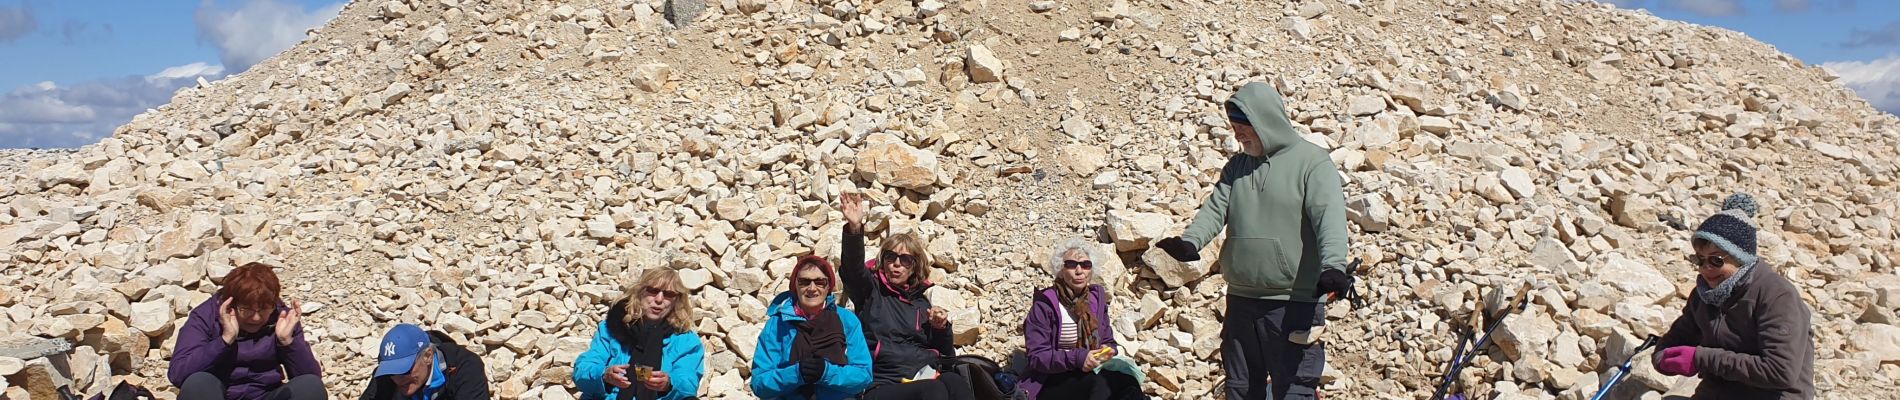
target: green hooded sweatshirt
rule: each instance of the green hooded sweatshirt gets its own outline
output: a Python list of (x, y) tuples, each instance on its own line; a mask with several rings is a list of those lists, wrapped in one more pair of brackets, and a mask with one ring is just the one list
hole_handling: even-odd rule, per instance
[(1228, 236), (1219, 257), (1231, 295), (1260, 299), (1320, 302), (1315, 293), (1322, 267), (1346, 271), (1348, 240), (1342, 182), (1328, 152), (1298, 136), (1285, 113), (1281, 95), (1270, 86), (1259, 82), (1246, 84), (1228, 102), (1240, 108), (1260, 138), (1265, 157), (1256, 157), (1243, 152), (1233, 155), (1222, 169), (1220, 179), (1181, 238), (1202, 249), (1226, 227)]

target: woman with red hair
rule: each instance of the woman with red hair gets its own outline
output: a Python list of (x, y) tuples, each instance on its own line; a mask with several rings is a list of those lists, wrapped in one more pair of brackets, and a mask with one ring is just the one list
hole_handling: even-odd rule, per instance
[(227, 273), (220, 291), (192, 311), (178, 334), (168, 373), (169, 382), (180, 389), (179, 400), (216, 399), (260, 400), (318, 400), (328, 398), (321, 377), (321, 368), (303, 334), (299, 304), (281, 301), (281, 285), (270, 265), (252, 262)]

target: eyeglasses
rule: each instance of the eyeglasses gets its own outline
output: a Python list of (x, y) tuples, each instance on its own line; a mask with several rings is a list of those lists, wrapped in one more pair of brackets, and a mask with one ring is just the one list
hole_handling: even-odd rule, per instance
[(1092, 270), (1092, 262), (1088, 260), (1064, 260), (1063, 265), (1064, 269), (1080, 268), (1084, 270)]
[(646, 287), (643, 292), (646, 297), (650, 297), (662, 295), (664, 299), (669, 301), (677, 299), (682, 295), (679, 292), (652, 287)]
[(917, 265), (917, 257), (913, 254), (901, 254), (891, 250), (885, 250), (882, 253), (880, 258), (888, 262), (898, 262), (908, 266), (913, 266)]
[(274, 311), (274, 307), (260, 307), (239, 306), (232, 308), (236, 313), (250, 315), (256, 315), (265, 314)]
[(1726, 263), (1726, 258), (1720, 255), (1713, 255), (1705, 256), (1692, 254), (1688, 256), (1688, 260), (1699, 268), (1716, 269), (1723, 267)]
[(819, 278), (813, 279), (800, 278), (796, 279), (797, 288), (802, 288), (808, 286), (817, 286), (822, 288), (827, 287), (830, 285), (831, 280), (826, 278)]

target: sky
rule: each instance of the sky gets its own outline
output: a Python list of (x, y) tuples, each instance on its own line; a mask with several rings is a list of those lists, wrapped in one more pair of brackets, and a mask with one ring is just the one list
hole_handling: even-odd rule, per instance
[(0, 148), (76, 147), (97, 142), (139, 113), (168, 102), (177, 89), (193, 86), (200, 77), (210, 81), (239, 72), (303, 40), (306, 29), (317, 27), (336, 16), (344, 3), (339, 0), (0, 0)]
[[(137, 114), (168, 102), (175, 90), (194, 85), (197, 79), (215, 80), (239, 72), (303, 40), (306, 29), (320, 26), (338, 14), (344, 0), (0, 0), (0, 148), (76, 147), (96, 142)], [(1808, 63), (1828, 68), (1877, 108), (1900, 115), (1900, 0), (1600, 0), (1623, 8), (1642, 9), (1663, 18), (1735, 30), (1772, 45)]]

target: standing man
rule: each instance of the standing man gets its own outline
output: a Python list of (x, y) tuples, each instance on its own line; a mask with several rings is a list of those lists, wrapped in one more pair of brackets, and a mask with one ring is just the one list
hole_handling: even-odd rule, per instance
[(1227, 400), (1315, 399), (1324, 365), (1324, 349), (1310, 337), (1312, 329), (1325, 324), (1324, 295), (1343, 292), (1351, 287), (1346, 272), (1348, 239), (1341, 178), (1327, 151), (1299, 137), (1286, 114), (1281, 94), (1269, 85), (1257, 82), (1246, 84), (1225, 103), (1225, 110), (1242, 150), (1224, 165), (1218, 182), (1182, 236), (1160, 240), (1157, 245), (1179, 261), (1196, 261), (1200, 250), (1226, 227), (1227, 239), (1219, 258), (1228, 286), (1221, 352), (1226, 378)]

